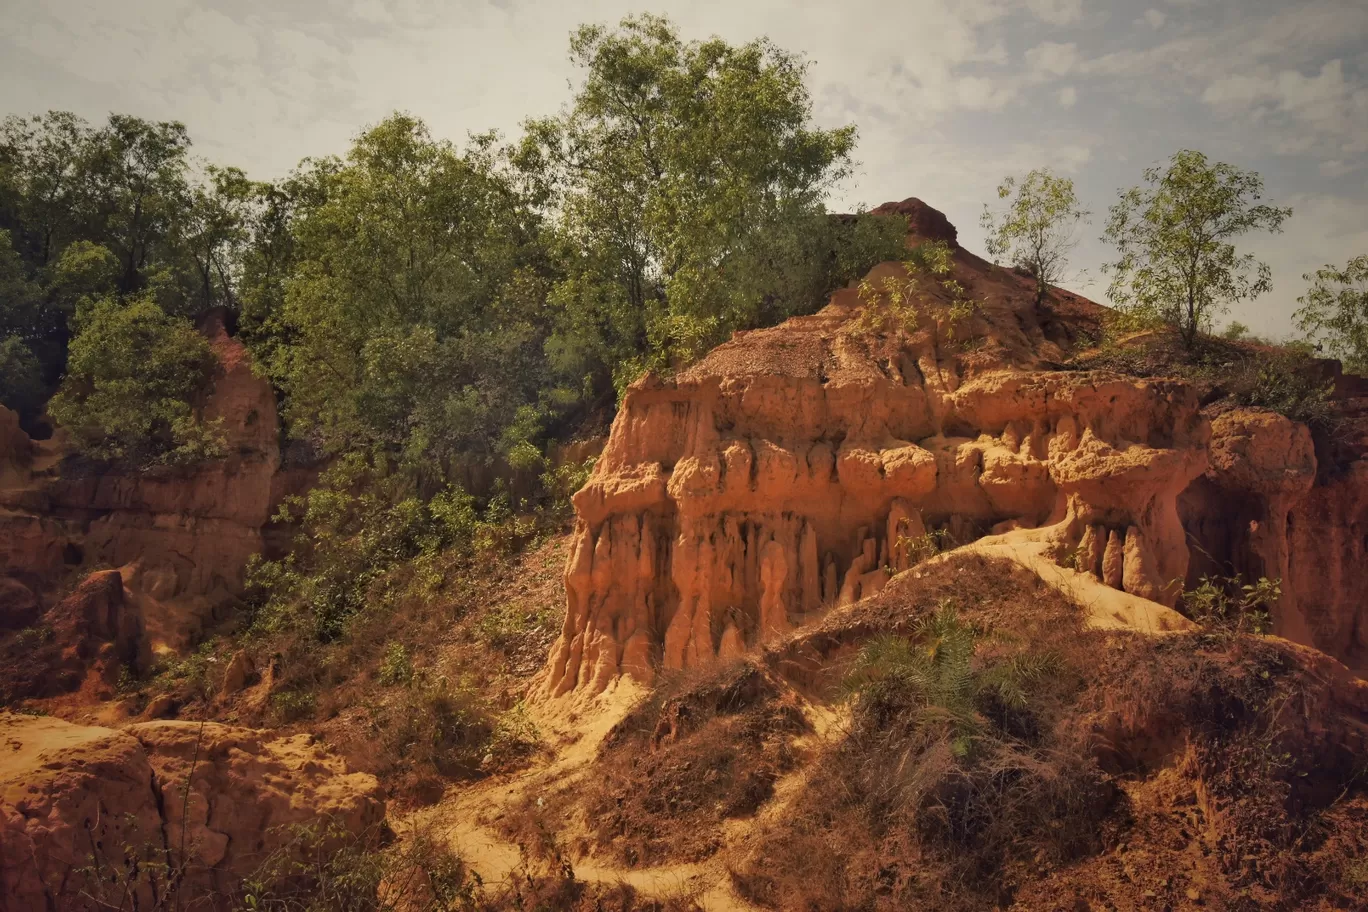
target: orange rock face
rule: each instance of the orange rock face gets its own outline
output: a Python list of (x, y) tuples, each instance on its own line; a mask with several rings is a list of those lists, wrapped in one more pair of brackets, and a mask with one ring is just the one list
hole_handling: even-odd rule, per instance
[[(1212, 423), (1210, 470), (1184, 493), (1179, 505), (1190, 539), (1200, 547), (1190, 580), (1203, 573), (1281, 580), (1282, 595), (1272, 614), (1274, 633), (1323, 650), (1362, 673), (1368, 666), (1368, 474), (1368, 449), (1353, 440), (1337, 464), (1321, 464), (1308, 427), (1271, 412), (1241, 408), (1218, 416)], [(1357, 428), (1352, 421), (1338, 434), (1352, 436)]]
[[(261, 733), (212, 723), (158, 722), (137, 724), (121, 731), (66, 723), (57, 719), (0, 713), (0, 910), (130, 908), (158, 908), (156, 897), (166, 902), (167, 867), (177, 875), (176, 908), (214, 909), (216, 896), (225, 901), (237, 879), (252, 872), (271, 853), (288, 849), (295, 825), (325, 821), (341, 832), (359, 833), (382, 822), (384, 808), (375, 778), (348, 772), (342, 762), (304, 736), (266, 740)], [(126, 871), (130, 858), (144, 863), (128, 890), (108, 878), (111, 871)]]
[[(1057, 542), (1060, 552), (1085, 551), (1091, 570), (1130, 592), (1172, 604), (1189, 565), (1176, 498), (1206, 467), (1207, 428), (1194, 392), (1182, 382), (1138, 380), (1111, 373), (1050, 371), (1070, 331), (1061, 308), (1088, 316), (1088, 303), (1061, 293), (1057, 302), (1037, 309), (1028, 280), (956, 249), (953, 276), (981, 306), (958, 324), (947, 315), (950, 292), (936, 278), (916, 277), (917, 312), (873, 330), (870, 321), (910, 279), (901, 266), (887, 263), (871, 272), (867, 293), (843, 289), (821, 313), (737, 336), (668, 382), (647, 375), (629, 389), (591, 480), (574, 498), (579, 520), (566, 571), (568, 618), (539, 684), (541, 695), (595, 694), (622, 673), (649, 681), (656, 669), (704, 666), (805, 622), (831, 606), (873, 594), (908, 563), (924, 530), (937, 528), (958, 541), (1009, 530)], [(954, 240), (943, 216), (916, 200), (901, 204), (935, 239)]]
[(262, 550), (262, 531), (272, 512), (272, 483), (280, 463), (275, 399), (268, 383), (252, 373), (245, 347), (227, 334), (221, 321), (210, 317), (201, 326), (219, 358), (221, 369), (203, 412), (207, 421), (218, 421), (227, 441), (227, 457), (189, 468), (160, 468), (138, 473), (63, 474), (60, 470), (61, 440), (30, 443), (10, 414), (0, 409), (0, 564), (4, 573), (38, 592), (50, 590), (68, 567), (87, 562), (118, 568), (154, 639), (177, 649), (187, 646), (215, 610), (240, 592), (247, 557)]

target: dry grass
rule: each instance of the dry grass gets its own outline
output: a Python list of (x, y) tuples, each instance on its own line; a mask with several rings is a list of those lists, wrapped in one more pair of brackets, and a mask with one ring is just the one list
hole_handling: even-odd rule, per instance
[(720, 827), (724, 820), (749, 817), (773, 796), (775, 781), (797, 763), (792, 741), (809, 728), (791, 690), (762, 667), (748, 661), (703, 672), (671, 677), (608, 734), (594, 769), (574, 798), (585, 821), (590, 847), (628, 868), (704, 860), (721, 848)]
[(1260, 637), (1198, 633), (1161, 638), (1080, 630), (1077, 609), (1055, 594), (1039, 592), (1018, 567), (973, 556), (960, 556), (899, 579), (878, 597), (839, 613), (770, 652), (772, 667), (794, 669), (812, 689), (831, 688), (835, 672), (869, 638), (890, 632), (906, 635), (941, 600), (952, 597), (984, 634), (973, 656), (980, 674), (1015, 655), (1049, 652), (1062, 662), (1060, 673), (1032, 688), (1024, 707), (1006, 715), (980, 699), (982, 724), (971, 751), (954, 750), (955, 739), (921, 701), (900, 699), (895, 688), (874, 700), (856, 696), (850, 727), (817, 757), (792, 813), (761, 827), (731, 864), (734, 886), (742, 896), (765, 907), (785, 910), (1151, 908), (1365, 908), (1368, 867), (1358, 863), (1368, 839), (1362, 756), (1368, 737), (1364, 689), (1291, 645)]

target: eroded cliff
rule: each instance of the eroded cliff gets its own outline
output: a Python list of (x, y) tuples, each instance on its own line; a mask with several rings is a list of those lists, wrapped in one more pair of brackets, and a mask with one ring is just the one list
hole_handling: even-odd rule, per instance
[[(567, 618), (538, 687), (544, 696), (599, 693), (621, 673), (649, 681), (657, 670), (699, 666), (732, 656), (840, 605), (877, 592), (932, 535), (962, 543), (989, 533), (1013, 533), (1116, 589), (1172, 606), (1189, 571), (1189, 551), (1177, 506), (1178, 495), (1206, 470), (1209, 429), (1192, 386), (1180, 381), (1138, 379), (1111, 372), (1058, 370), (1073, 336), (1096, 325), (1098, 307), (1061, 291), (1037, 306), (1029, 279), (962, 251), (945, 217), (914, 199), (888, 208), (910, 216), (909, 246), (937, 240), (951, 245), (954, 263), (948, 274), (915, 274), (897, 263), (876, 267), (861, 288), (845, 288), (818, 314), (737, 336), (669, 381), (647, 375), (629, 389), (594, 475), (575, 498), (578, 521), (566, 572)], [(968, 315), (954, 305), (965, 297), (977, 303)]]

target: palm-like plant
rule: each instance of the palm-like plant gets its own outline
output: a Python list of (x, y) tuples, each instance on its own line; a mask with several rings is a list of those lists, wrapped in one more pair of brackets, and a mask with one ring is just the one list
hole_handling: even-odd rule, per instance
[(969, 757), (978, 741), (992, 730), (992, 723), (983, 710), (992, 701), (1009, 710), (1026, 709), (1028, 689), (1058, 669), (1058, 659), (1052, 654), (1027, 652), (976, 666), (975, 653), (988, 634), (961, 620), (954, 604), (944, 600), (933, 614), (918, 620), (910, 639), (892, 635), (877, 636), (861, 651), (845, 681), (848, 689), (859, 700), (862, 711), (890, 717), (899, 708), (911, 706), (917, 710), (913, 724), (918, 734), (942, 731), (949, 733), (951, 751), (959, 758)]

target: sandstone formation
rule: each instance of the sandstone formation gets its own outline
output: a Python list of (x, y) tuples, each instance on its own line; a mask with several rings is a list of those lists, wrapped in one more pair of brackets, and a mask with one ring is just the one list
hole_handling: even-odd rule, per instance
[(262, 530), (272, 514), (273, 483), (280, 463), (275, 397), (268, 383), (252, 373), (245, 347), (226, 332), (221, 317), (213, 313), (200, 324), (222, 365), (202, 412), (206, 420), (219, 423), (228, 445), (226, 457), (188, 468), (167, 467), (138, 472), (80, 470), (78, 466), (64, 465), (61, 433), (49, 441), (30, 442), (9, 413), (0, 408), (0, 573), (41, 594), (53, 590), (69, 567), (87, 563), (117, 567), (143, 615), (153, 641), (176, 649), (185, 648), (216, 609), (240, 593), (246, 559), (263, 548)]
[[(374, 777), (347, 772), (342, 762), (303, 735), (267, 741), (259, 732), (210, 723), (156, 722), (137, 724), (123, 730), (74, 725), (54, 719), (0, 713), (0, 912), (110, 908), (217, 908), (242, 876), (253, 872), (268, 854), (293, 851), (294, 827), (322, 823), (339, 833), (360, 833), (381, 823), (384, 809)], [(175, 906), (153, 904), (172, 895), (179, 899)]]
[(1368, 448), (1361, 437), (1362, 419), (1353, 410), (1368, 390), (1358, 389), (1360, 378), (1340, 377), (1335, 391), (1349, 419), (1338, 432), (1340, 449), (1321, 460), (1307, 426), (1268, 411), (1237, 408), (1213, 419), (1209, 470), (1182, 495), (1180, 511), (1197, 556), (1190, 579), (1202, 574), (1224, 575), (1239, 574), (1250, 581), (1262, 577), (1280, 580), (1282, 596), (1272, 612), (1274, 633), (1320, 649), (1362, 672), (1368, 665), (1368, 512)]
[[(1206, 468), (1207, 427), (1193, 390), (1181, 381), (1141, 380), (1112, 373), (1053, 371), (1074, 324), (1095, 317), (1095, 306), (1063, 293), (1037, 308), (1029, 280), (955, 248), (953, 277), (980, 306), (970, 317), (956, 322), (947, 308), (951, 293), (935, 276), (910, 276), (899, 264), (883, 264), (870, 274), (865, 288), (840, 290), (821, 313), (737, 336), (667, 382), (648, 375), (630, 387), (591, 480), (574, 498), (579, 521), (566, 570), (567, 618), (538, 686), (543, 696), (598, 694), (621, 673), (649, 681), (656, 669), (704, 666), (804, 623), (831, 607), (873, 594), (909, 563), (916, 542), (930, 529), (961, 543), (991, 531), (1056, 542), (1059, 554), (1078, 553), (1112, 585), (1172, 605), (1188, 569), (1188, 550), (1176, 505), (1178, 494)], [(911, 199), (892, 208), (909, 216), (914, 243), (932, 238), (954, 244), (954, 231), (939, 213)], [(907, 287), (915, 281), (916, 312), (872, 331), (870, 318), (889, 312), (890, 293)]]

